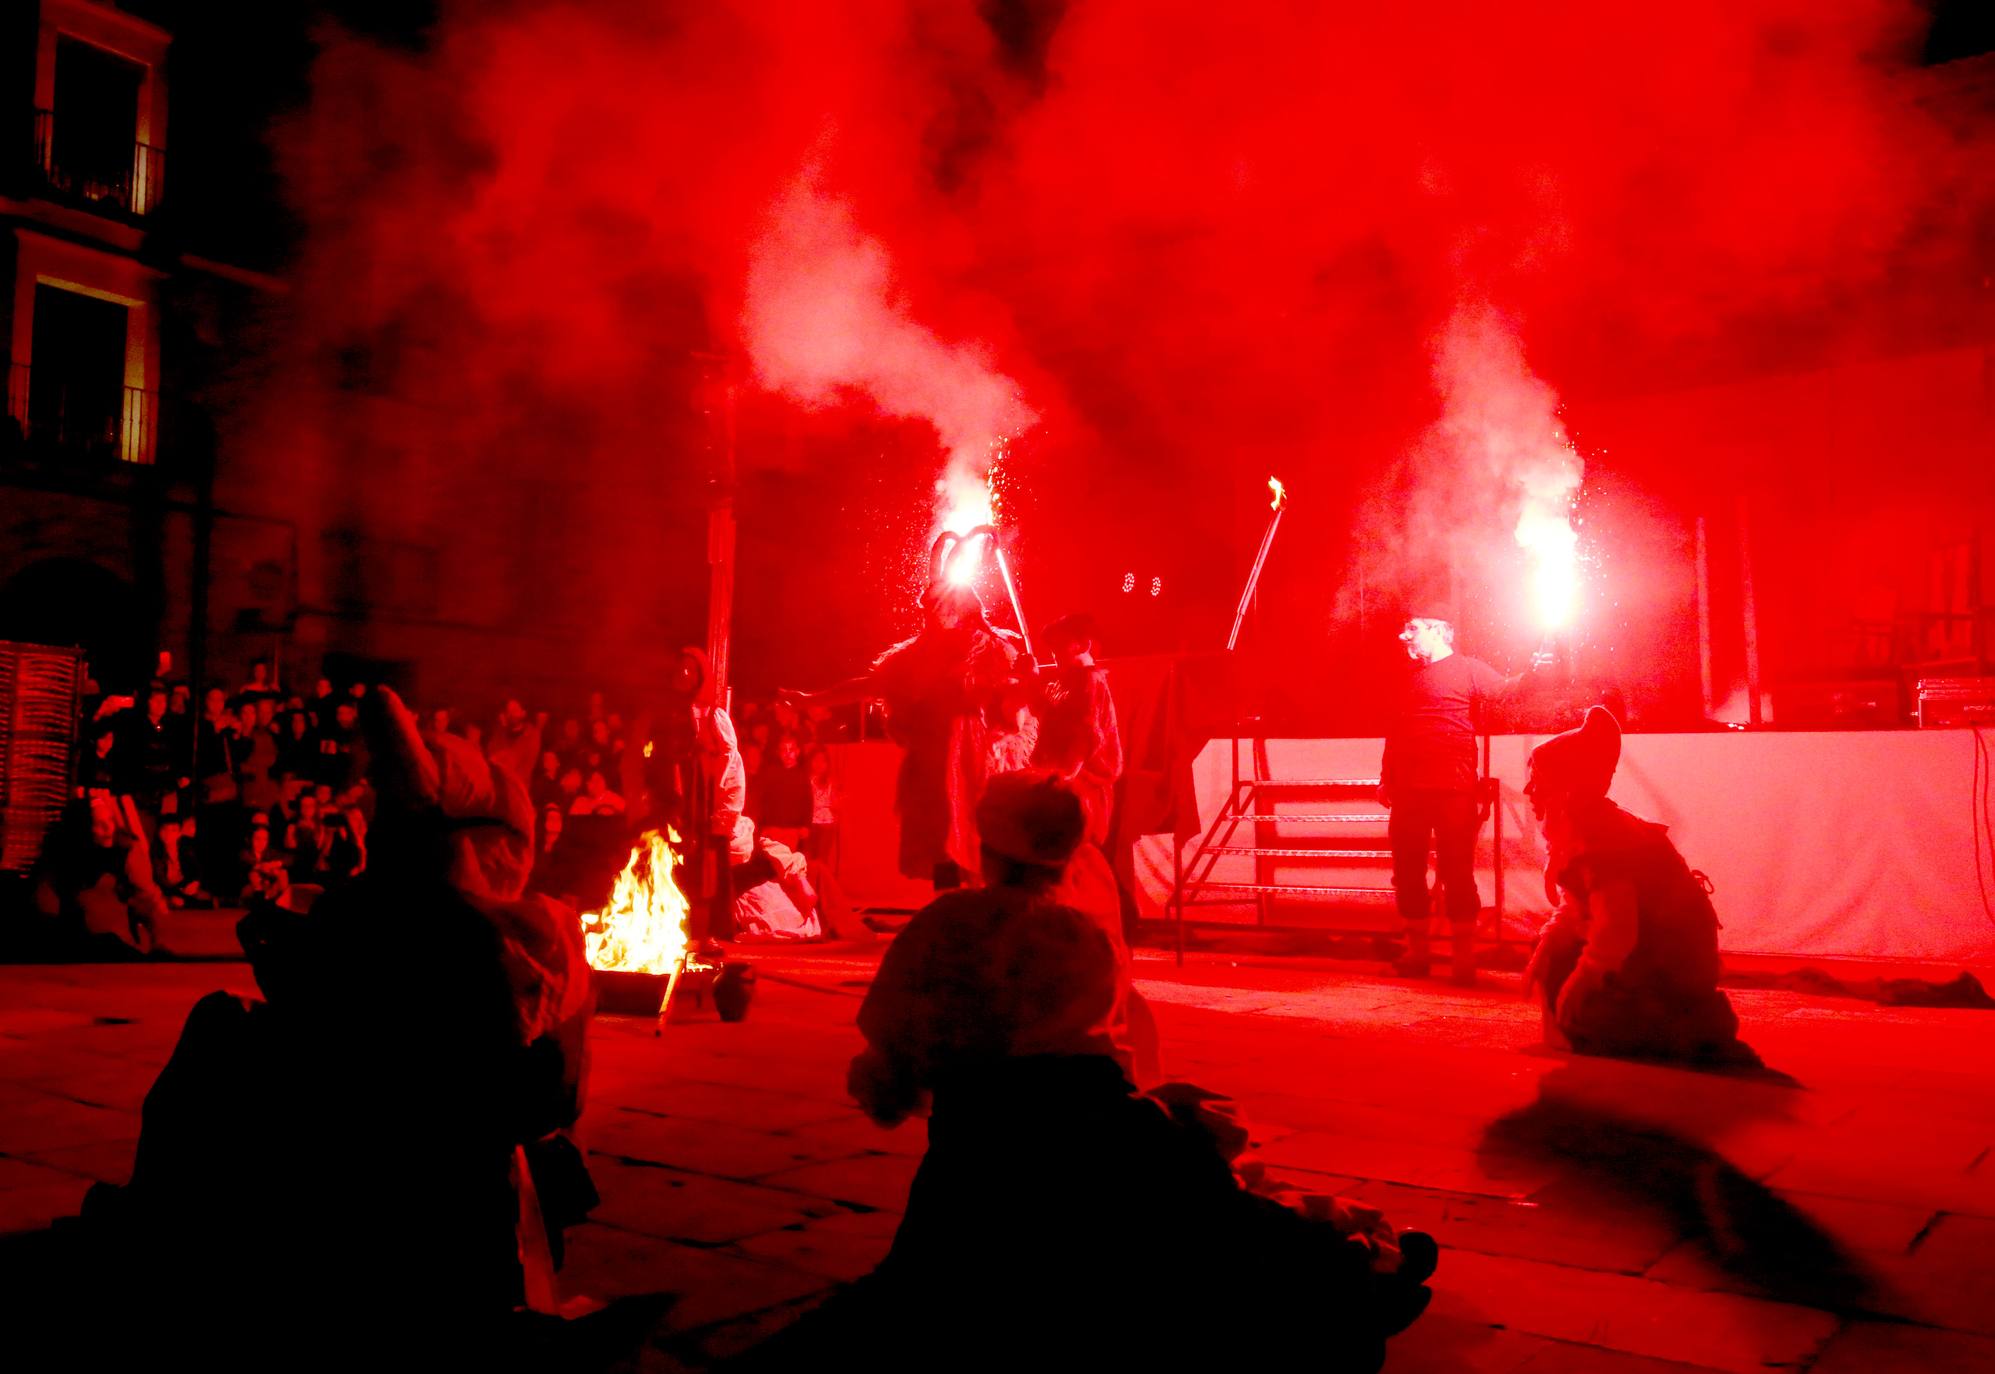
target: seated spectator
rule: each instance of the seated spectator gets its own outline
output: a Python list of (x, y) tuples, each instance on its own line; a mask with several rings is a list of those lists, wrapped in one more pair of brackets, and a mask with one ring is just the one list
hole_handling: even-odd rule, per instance
[(275, 901), (281, 899), (290, 886), (290, 856), (285, 850), (273, 844), (269, 819), (265, 813), (257, 812), (252, 818), (247, 840), (240, 861), (246, 878), (238, 900), (245, 904), (257, 898)]
[(738, 819), (728, 850), (732, 866), (733, 913), (737, 940), (805, 940), (822, 938), (817, 895), (809, 879), (806, 858), (778, 841), (758, 834), (754, 822), (744, 815)]
[(157, 922), (168, 906), (155, 881), (146, 843), (111, 797), (94, 795), (72, 807), (49, 837), (35, 871), (34, 900), (37, 911), (59, 923), (58, 943), (83, 943), (147, 952), (154, 948)]
[(803, 764), (800, 742), (792, 735), (785, 735), (778, 740), (775, 752), (750, 778), (749, 812), (753, 815), (760, 833), (790, 849), (801, 850), (812, 821), (812, 794), (810, 776)]
[(228, 710), (226, 693), (219, 687), (210, 687), (204, 692), (202, 717), (196, 726), (196, 747), (195, 770), (202, 803), (211, 804), (233, 801), (237, 796), (237, 784), (234, 776), (233, 751), (237, 736), (236, 722)]
[(627, 805), (620, 795), (609, 789), (603, 773), (599, 770), (590, 772), (582, 794), (570, 806), (570, 815), (605, 817), (623, 816)]
[[(385, 690), (368, 703), (368, 745), (384, 807), (376, 861), (356, 883), (321, 897), (306, 916), (260, 905), (241, 924), (242, 941), (265, 1001), (214, 993), (197, 1004), (148, 1098), (130, 1184), (95, 1188), (35, 1301), (79, 1368), (150, 1362), (225, 1368), (354, 1368), (388, 1350), (498, 1364), (510, 1313), (529, 1298), (551, 1307), (551, 1252), (594, 1199), (580, 1155), (565, 1135), (581, 1111), (583, 1048), (592, 996), (576, 917), (550, 901), (519, 895), (531, 861), (525, 794), (454, 737), (424, 742), (401, 703)], [(146, 1277), (119, 1294), (120, 1321), (86, 1320), (103, 1298), (89, 1277), (116, 1263)]]
[(158, 885), (170, 906), (208, 908), (215, 906), (214, 899), (201, 885), (202, 868), (196, 832), (196, 817), (190, 814), (184, 818), (162, 817), (155, 845), (152, 866)]
[[(892, 943), (858, 1017), (869, 1048), (853, 1063), (852, 1090), (876, 1121), (891, 1124), (926, 1102), (929, 1143), (888, 1256), (876, 1270), (747, 1357), (744, 1368), (929, 1367), (1029, 1368), (1058, 1351), (1058, 1363), (1160, 1368), (1308, 1368), (1376, 1372), (1384, 1362), (1385, 1342), (1425, 1310), (1436, 1251), (1428, 1236), (1392, 1233), (1369, 1217), (1319, 1221), (1245, 1190), (1229, 1167), (1228, 1149), (1196, 1116), (1135, 1092), (1113, 1056), (1109, 1022), (1116, 998), (1116, 955), (1097, 923), (1032, 891), (997, 884), (941, 894)], [(1086, 820), (1076, 797), (1054, 808), (1042, 794), (1017, 793), (1034, 810), (998, 825), (1032, 837), (1035, 856), (1080, 844)], [(983, 871), (1004, 872), (1008, 861), (991, 853)]]
[(118, 732), (112, 720), (100, 719), (91, 723), (89, 730), (90, 746), (80, 761), (78, 780), (79, 794), (87, 798), (99, 796), (111, 798), (123, 795), (121, 762), (117, 753)]
[(570, 717), (562, 721), (556, 750), (563, 764), (569, 766), (579, 766), (583, 743), (583, 724), (578, 718)]
[(502, 763), (518, 778), (525, 779), (531, 776), (540, 753), (540, 729), (530, 718), (523, 704), (516, 698), (508, 698), (485, 743), (485, 751), (488, 757)]
[(549, 804), (538, 809), (539, 823), (535, 840), (534, 868), (529, 890), (572, 904), (579, 895), (580, 886), (574, 847), (564, 842), (566, 831), (566, 817), (560, 805)]
[(285, 823), (281, 846), (290, 856), (289, 872), (292, 882), (305, 883), (316, 882), (325, 834), (322, 826), (319, 800), (315, 793), (301, 792), (296, 798), (292, 819)]
[(451, 733), (452, 713), (449, 707), (440, 707), (435, 709), (430, 713), (429, 730), (431, 734), (440, 736)]
[(842, 803), (841, 793), (832, 772), (830, 753), (825, 748), (817, 747), (811, 751), (808, 763), (812, 802), (811, 824), (806, 843), (806, 852), (814, 864), (833, 874), (838, 870), (839, 848), (838, 814)]
[(561, 796), (561, 777), (563, 770), (559, 756), (554, 750), (545, 750), (540, 755), (538, 764), (529, 781), (530, 796), (538, 810), (557, 803)]
[(189, 784), (185, 774), (192, 762), (181, 757), (181, 750), (168, 714), (168, 693), (163, 683), (155, 681), (146, 689), (143, 707), (124, 712), (116, 719), (120, 733), (119, 752), (126, 768), (123, 790), (133, 798), (145, 823), (148, 836), (155, 830), (160, 814), (177, 812), (178, 792)]
[(283, 717), (278, 733), (278, 753), (277, 768), (280, 779), (312, 780), (315, 776), (317, 749), (312, 733), (312, 724), (308, 713), (302, 709), (293, 709)]
[(559, 789), (555, 802), (565, 810), (574, 811), (574, 804), (582, 797), (584, 782), (584, 775), (578, 767), (570, 766), (565, 768), (560, 778)]
[(267, 810), (281, 801), (282, 788), (275, 775), (278, 758), (277, 742), (271, 732), (257, 728), (257, 705), (244, 699), (238, 703), (236, 739), (233, 749), (238, 797), (243, 804), (253, 810)]
[(365, 825), (358, 808), (335, 808), (322, 825), (313, 881), (329, 889), (339, 886), (359, 875), (365, 868)]
[(340, 699), (334, 707), (330, 724), (321, 723), (316, 742), (317, 762), (314, 776), (318, 783), (329, 786), (336, 791), (349, 785), (355, 776), (355, 747), (358, 740), (358, 704), (355, 699)]

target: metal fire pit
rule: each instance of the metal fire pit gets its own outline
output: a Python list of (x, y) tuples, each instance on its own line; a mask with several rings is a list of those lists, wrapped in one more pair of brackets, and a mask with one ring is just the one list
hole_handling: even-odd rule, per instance
[(752, 999), (755, 977), (752, 965), (741, 962), (711, 962), (689, 957), (670, 973), (658, 974), (617, 970), (592, 970), (598, 1015), (653, 1017), (661, 1030), (666, 1021), (700, 1020), (712, 1015), (730, 1023), (744, 1019)]

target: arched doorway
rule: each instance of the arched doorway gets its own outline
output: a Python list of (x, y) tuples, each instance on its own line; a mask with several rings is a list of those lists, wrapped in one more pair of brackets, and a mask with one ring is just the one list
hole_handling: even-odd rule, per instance
[(0, 639), (50, 645), (74, 645), (83, 648), (91, 674), (105, 691), (130, 692), (143, 685), (152, 671), (154, 632), (140, 612), (137, 596), (127, 581), (92, 561), (72, 558), (51, 558), (29, 564), (0, 587)]

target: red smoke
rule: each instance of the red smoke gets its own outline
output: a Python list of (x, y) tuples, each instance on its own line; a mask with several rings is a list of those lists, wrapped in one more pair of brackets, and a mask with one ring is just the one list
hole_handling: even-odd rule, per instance
[[(1552, 398), (1649, 389), (1657, 378), (1793, 367), (1872, 335), (1897, 308), (1880, 284), (1913, 280), (1923, 326), (1977, 308), (1962, 299), (1989, 222), (1966, 148), (1913, 101), (1924, 11), (1912, 0), (1688, 0), (1668, 7), (1451, 0), (1415, 6), (1086, 0), (878, 0), (874, 4), (458, 2), (414, 56), (329, 33), (309, 108), (284, 143), (313, 150), (296, 198), (309, 227), (298, 335), (368, 348), (390, 393), (420, 392), (423, 411), (362, 420), (340, 444), (413, 450), (471, 482), (558, 461), (675, 493), (700, 435), (669, 399), (689, 386), (691, 350), (744, 354), (752, 376), (782, 395), (744, 416), (743, 463), (786, 476), (744, 496), (744, 521), (772, 521), (780, 537), (744, 546), (742, 610), (825, 640), (740, 657), (750, 678), (859, 661), (899, 607), (797, 621), (793, 594), (826, 578), (873, 589), (922, 515), (945, 456), (1041, 416), (1012, 480), (1036, 496), (1040, 613), (1107, 594), (1090, 579), (1124, 547), (1157, 548), (1214, 608), (1234, 597), (1270, 470), (1290, 482), (1303, 526), (1269, 569), (1273, 612), (1313, 636), (1331, 613), (1353, 533), (1417, 559), (1403, 529), (1351, 526), (1385, 494), (1459, 489), (1462, 469), (1424, 435), (1443, 412), (1433, 362), (1443, 326), (1463, 309), (1495, 311)], [(804, 579), (778, 566), (827, 501), (868, 527), (861, 542), (825, 536)], [(622, 595), (609, 553), (575, 574), (596, 598)], [(329, 384), (317, 350), (287, 373), (296, 389)], [(608, 496), (581, 518), (612, 524), (629, 512)], [(1463, 513), (1509, 531), (1517, 509)], [(640, 634), (644, 611), (605, 617)], [(1082, 531), (1111, 551), (1075, 553)]]

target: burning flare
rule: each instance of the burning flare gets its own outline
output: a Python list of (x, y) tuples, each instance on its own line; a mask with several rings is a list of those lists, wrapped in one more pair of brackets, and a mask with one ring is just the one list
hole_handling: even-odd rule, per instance
[(688, 943), (686, 923), (690, 908), (672, 873), (678, 861), (673, 847), (681, 838), (669, 826), (664, 834), (654, 829), (643, 834), (618, 879), (607, 907), (582, 917), (587, 962), (596, 969), (668, 974), (685, 959)]
[(1527, 503), (1516, 529), (1515, 538), (1531, 560), (1531, 589), (1533, 605), (1544, 633), (1550, 634), (1566, 627), (1577, 605), (1579, 576), (1578, 539), (1568, 511), (1555, 507), (1545, 508)]
[(1270, 510), (1280, 510), (1285, 500), (1286, 494), (1284, 484), (1276, 477), (1270, 476), (1267, 484), (1271, 493)]

